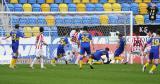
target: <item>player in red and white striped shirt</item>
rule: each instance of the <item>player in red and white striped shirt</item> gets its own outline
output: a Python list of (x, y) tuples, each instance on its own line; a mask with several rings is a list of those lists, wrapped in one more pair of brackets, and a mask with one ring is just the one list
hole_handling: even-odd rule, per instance
[(33, 66), (37, 59), (40, 59), (41, 63), (41, 67), (43, 70), (44, 66), (43, 59), (44, 56), (43, 45), (46, 45), (47, 47), (47, 43), (45, 43), (43, 34), (44, 28), (43, 27), (39, 27), (41, 28), (39, 29), (40, 33), (36, 38), (36, 56), (30, 66), (33, 70)]

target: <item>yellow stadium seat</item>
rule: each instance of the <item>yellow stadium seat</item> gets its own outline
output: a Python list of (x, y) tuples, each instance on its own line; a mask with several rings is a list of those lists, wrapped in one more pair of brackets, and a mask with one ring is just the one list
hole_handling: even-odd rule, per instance
[(10, 0), (10, 3), (14, 4), (18, 4), (18, 0)]
[(91, 3), (98, 3), (98, 0), (91, 0)]
[(82, 3), (90, 3), (89, 0), (82, 0)]
[(46, 15), (46, 19), (45, 17), (47, 24), (47, 26), (54, 26), (55, 22), (55, 20), (54, 16), (50, 15), (48, 15), (47, 17)]
[(152, 1), (150, 0), (143, 0), (144, 3), (150, 3)]
[(60, 12), (67, 12), (68, 10), (68, 5), (66, 4), (59, 4), (59, 8)]
[(106, 3), (103, 5), (104, 11), (112, 11), (112, 5), (110, 3)]
[(23, 28), (24, 34), (24, 36), (29, 37), (33, 36), (32, 35), (32, 31), (31, 33), (32, 30), (31, 27), (25, 27)]
[(116, 3), (116, 0), (108, 0), (109, 3)]
[(121, 11), (121, 5), (119, 3), (116, 3), (112, 4), (113, 11)]
[(142, 0), (135, 0), (136, 3), (142, 3)]
[(48, 4), (42, 4), (41, 7), (42, 12), (50, 12), (50, 5)]
[(81, 3), (81, 0), (73, 0), (73, 3)]
[(39, 31), (39, 27), (34, 27), (32, 28), (33, 36), (37, 36), (40, 32)]
[(143, 15), (136, 15), (135, 18), (136, 24), (144, 24), (144, 19)]
[(23, 8), (24, 12), (32, 12), (32, 5), (30, 4), (23, 4)]
[(140, 14), (147, 14), (147, 9), (148, 5), (145, 3), (141, 3), (140, 2), (139, 7)]
[(100, 24), (104, 25), (102, 24), (108, 24), (108, 16), (106, 15), (100, 15)]
[(46, 0), (46, 3), (54, 3), (54, 0)]
[(85, 4), (77, 4), (77, 11), (86, 11), (86, 9)]

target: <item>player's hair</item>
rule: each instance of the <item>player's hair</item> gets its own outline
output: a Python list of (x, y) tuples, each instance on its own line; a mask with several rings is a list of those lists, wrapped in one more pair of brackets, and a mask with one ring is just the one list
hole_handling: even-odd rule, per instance
[(19, 29), (19, 24), (16, 24), (15, 27), (15, 29)]
[(105, 50), (109, 51), (109, 49), (110, 48), (106, 47)]
[(147, 33), (151, 32), (149, 33), (153, 34), (153, 30), (148, 30)]
[(77, 29), (74, 31), (78, 32), (81, 30)]
[(118, 37), (123, 37), (123, 35), (121, 34), (119, 34)]
[(42, 32), (44, 31), (44, 28), (42, 27), (40, 27), (39, 31)]
[(88, 31), (88, 27), (86, 26), (84, 26), (83, 29), (83, 31)]

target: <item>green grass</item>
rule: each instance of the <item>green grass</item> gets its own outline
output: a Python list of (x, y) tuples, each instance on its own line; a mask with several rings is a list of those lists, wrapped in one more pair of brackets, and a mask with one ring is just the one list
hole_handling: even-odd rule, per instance
[(124, 65), (116, 64), (112, 64), (110, 65), (94, 65), (95, 69), (93, 70), (90, 69), (88, 65), (85, 65), (83, 69), (84, 70), (79, 70), (78, 66), (76, 65), (57, 65), (56, 67), (50, 66), (52, 65), (47, 65), (47, 69), (43, 70), (40, 69), (40, 65), (36, 65), (35, 69), (33, 70), (27, 67), (30, 65), (17, 65), (17, 68), (14, 70), (9, 69), (8, 66), (9, 65), (0, 65), (0, 84), (160, 84), (160, 75), (159, 71), (155, 74), (154, 75), (148, 74), (148, 71), (144, 72), (145, 73), (141, 72), (141, 65)]

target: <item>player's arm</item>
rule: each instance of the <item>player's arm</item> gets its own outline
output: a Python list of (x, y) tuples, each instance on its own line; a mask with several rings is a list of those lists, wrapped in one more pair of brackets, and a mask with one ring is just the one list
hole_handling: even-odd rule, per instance
[(91, 33), (89, 37), (90, 41), (93, 51), (95, 51), (94, 45), (92, 37)]
[(2, 39), (4, 40), (9, 39), (7, 38), (12, 37), (10, 35)]
[(148, 44), (150, 44), (152, 40), (152, 38), (151, 38), (147, 41), (148, 42), (144, 44), (143, 50), (144, 52), (144, 50)]

